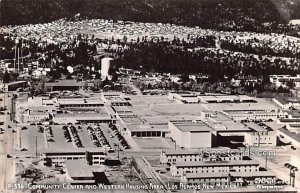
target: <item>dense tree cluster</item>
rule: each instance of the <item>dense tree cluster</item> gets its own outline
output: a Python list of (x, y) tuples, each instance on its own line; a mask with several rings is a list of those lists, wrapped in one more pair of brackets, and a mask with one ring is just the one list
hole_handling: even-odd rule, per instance
[(277, 50), (274, 45), (271, 44), (275, 43), (271, 41), (267, 42), (268, 41), (261, 43), (258, 39), (254, 38), (250, 39), (249, 39), (244, 42), (235, 42), (231, 40), (222, 40), (220, 41), (221, 47), (222, 49), (229, 50), (237, 52), (241, 52), (246, 53), (260, 55), (268, 55), (272, 56), (285, 57), (296, 58), (300, 59), (300, 49), (296, 46), (290, 46), (291, 43), (288, 42), (285, 46)]
[(277, 8), (282, 4), (286, 3), (285, 1), (261, 0), (189, 0), (130, 0), (123, 1), (115, 0), (32, 0), (2, 0), (0, 8), (1, 18), (0, 25), (17, 25), (21, 24), (50, 22), (62, 18), (74, 19), (74, 15), (80, 12), (80, 17), (89, 18), (100, 18), (118, 20), (124, 20), (146, 22), (154, 22), (171, 23), (192, 26), (199, 26), (205, 28), (211, 28), (219, 30), (233, 30), (256, 31), (290, 31), (286, 27), (282, 28), (277, 27), (279, 23), (285, 23), (288, 19), (299, 17), (300, 3), (295, 1), (293, 6), (285, 6), (289, 14), (289, 18), (282, 14), (282, 10)]
[(143, 42), (139, 43), (130, 44), (129, 48), (119, 53), (119, 57), (116, 61), (117, 65), (138, 70), (146, 72), (162, 72), (176, 74), (183, 74), (200, 73), (210, 75), (212, 82), (224, 81), (225, 79), (229, 80), (239, 75), (261, 77), (265, 75), (276, 74), (295, 74), (300, 71), (299, 61), (291, 60), (288, 64), (285, 60), (278, 58), (272, 61), (268, 58), (264, 58), (260, 56), (257, 58), (250, 54), (239, 53), (231, 51), (225, 51), (213, 49), (197, 48), (199, 49), (189, 49), (185, 47), (175, 46), (173, 44), (164, 42)]

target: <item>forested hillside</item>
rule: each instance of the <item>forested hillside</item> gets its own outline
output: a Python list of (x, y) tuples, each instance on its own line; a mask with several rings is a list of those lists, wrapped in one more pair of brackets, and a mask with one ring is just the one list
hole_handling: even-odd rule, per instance
[(292, 18), (298, 18), (300, 14), (300, 4), (299, 0), (288, 1), (286, 0), (120, 0), (27, 0), (2, 0), (0, 10), (1, 16), (0, 21), (0, 25), (16, 25), (32, 23), (44, 23), (63, 18), (73, 19), (75, 14), (80, 13), (81, 17), (90, 19), (95, 18), (100, 18), (118, 20), (125, 20), (147, 22), (154, 22), (171, 23), (192, 26), (199, 26), (205, 28), (211, 28), (223, 30), (243, 30), (256, 31), (263, 28), (265, 23), (283, 23)]

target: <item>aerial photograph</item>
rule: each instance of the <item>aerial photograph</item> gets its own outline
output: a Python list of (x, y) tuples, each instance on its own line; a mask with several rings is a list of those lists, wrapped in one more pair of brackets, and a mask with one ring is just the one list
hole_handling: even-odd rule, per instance
[(186, 193), (297, 193), (300, 186), (300, 0), (0, 0), (0, 193)]

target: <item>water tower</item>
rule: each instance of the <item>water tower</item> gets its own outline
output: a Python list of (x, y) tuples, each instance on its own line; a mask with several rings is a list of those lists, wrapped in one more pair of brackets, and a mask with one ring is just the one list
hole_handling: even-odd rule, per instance
[(113, 59), (109, 57), (106, 57), (102, 59), (101, 62), (101, 79), (104, 80), (109, 76), (109, 69), (113, 60)]

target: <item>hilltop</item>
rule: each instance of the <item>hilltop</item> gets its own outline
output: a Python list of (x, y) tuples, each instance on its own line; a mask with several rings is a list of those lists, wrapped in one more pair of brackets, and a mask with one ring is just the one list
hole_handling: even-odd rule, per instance
[(219, 30), (228, 30), (257, 31), (267, 25), (282, 23), (286, 23), (289, 19), (296, 18), (300, 18), (300, 13), (296, 11), (300, 9), (300, 1), (298, 0), (210, 0), (124, 0), (122, 1), (116, 0), (31, 0), (2, 0), (0, 8), (1, 17), (0, 22), (0, 26), (9, 25), (19, 25), (31, 23), (47, 23), (61, 18), (74, 19), (74, 16), (79, 13), (81, 18), (92, 19), (99, 18), (117, 20), (124, 20), (140, 22), (169, 23), (190, 26), (199, 26), (203, 28), (211, 28)]

